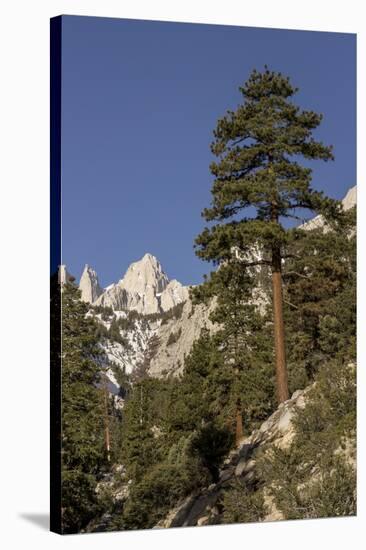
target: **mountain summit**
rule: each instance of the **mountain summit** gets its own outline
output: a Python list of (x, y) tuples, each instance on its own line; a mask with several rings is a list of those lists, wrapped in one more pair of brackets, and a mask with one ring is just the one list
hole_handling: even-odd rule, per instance
[(143, 295), (159, 295), (164, 291), (168, 284), (169, 280), (156, 257), (148, 253), (146, 253), (141, 260), (135, 262), (130, 265), (123, 278), (119, 283), (126, 291)]
[(103, 290), (99, 287), (97, 273), (86, 264), (79, 286), (84, 301), (111, 308), (116, 311), (123, 310), (134, 310), (142, 314), (149, 314), (163, 312), (188, 299), (188, 288), (183, 286), (177, 280), (169, 280), (157, 258), (151, 254), (147, 253), (140, 260), (131, 264), (122, 279)]

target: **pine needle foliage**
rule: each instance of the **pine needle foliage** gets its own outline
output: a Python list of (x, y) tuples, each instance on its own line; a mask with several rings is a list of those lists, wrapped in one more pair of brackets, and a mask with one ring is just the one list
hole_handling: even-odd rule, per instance
[[(302, 110), (292, 101), (297, 89), (290, 82), (289, 78), (265, 68), (263, 72), (253, 71), (240, 90), (242, 101), (235, 111), (229, 111), (217, 123), (211, 149), (217, 160), (210, 165), (211, 172), (214, 177), (211, 206), (203, 211), (202, 215), (209, 224), (196, 239), (196, 254), (204, 260), (220, 264), (232, 261), (233, 256), (240, 257), (243, 269), (259, 266), (269, 266), (272, 272), (274, 333), (277, 397), (280, 402), (288, 398), (288, 393), (281, 277), (282, 261), (286, 256), (286, 246), (291, 239), (291, 233), (286, 230), (284, 221), (290, 219), (299, 220), (299, 213), (307, 210), (321, 212), (328, 217), (336, 217), (340, 211), (340, 204), (326, 197), (311, 187), (311, 169), (300, 164), (301, 157), (309, 160), (318, 159), (326, 161), (333, 159), (332, 148), (314, 139), (313, 132), (320, 124), (323, 116), (312, 111)], [(261, 252), (259, 257), (254, 252), (258, 247)]]
[(79, 532), (99, 511), (98, 503), (95, 491), (98, 475), (106, 463), (104, 443), (104, 412), (102, 390), (97, 386), (101, 383), (100, 351), (96, 335), (97, 327), (93, 320), (86, 317), (87, 307), (80, 299), (80, 292), (71, 284), (63, 286), (62, 297), (62, 462), (62, 528), (65, 533)]

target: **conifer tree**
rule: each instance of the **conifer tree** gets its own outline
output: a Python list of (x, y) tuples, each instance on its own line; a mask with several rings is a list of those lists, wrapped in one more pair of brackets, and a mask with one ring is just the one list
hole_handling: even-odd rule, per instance
[(288, 326), (288, 340), (289, 344), (288, 365), (293, 390), (307, 385), (324, 362), (336, 358), (347, 362), (355, 360), (356, 316), (356, 255), (355, 212), (351, 210), (343, 214), (339, 222), (325, 232), (323, 228), (317, 228), (310, 231), (295, 230), (291, 250), (293, 257), (287, 260), (283, 275), (284, 283), (285, 319)]
[(62, 530), (67, 533), (80, 531), (98, 512), (98, 503), (95, 491), (97, 476), (105, 463), (104, 418), (103, 392), (98, 386), (100, 382), (100, 353), (96, 336), (96, 325), (92, 319), (85, 317), (87, 310), (86, 304), (80, 300), (80, 293), (75, 286), (68, 284), (62, 288), (62, 456)]
[(129, 476), (135, 480), (139, 480), (145, 472), (157, 459), (157, 448), (154, 438), (152, 428), (154, 424), (154, 412), (153, 408), (154, 388), (149, 379), (138, 380), (135, 384), (124, 409), (123, 420), (123, 446), (122, 453), (124, 462)]
[[(266, 319), (260, 312), (253, 300), (257, 279), (251, 270), (244, 270), (239, 259), (235, 258), (222, 265), (217, 271), (212, 273), (210, 279), (192, 291), (193, 300), (206, 301), (212, 297), (216, 297), (215, 307), (210, 316), (211, 321), (217, 324), (218, 330), (211, 339), (222, 357), (221, 364), (217, 364), (215, 368), (226, 371), (226, 376), (221, 374), (226, 380), (227, 384), (225, 390), (228, 401), (227, 411), (235, 423), (235, 438), (237, 446), (244, 435), (244, 423), (247, 429), (252, 428), (252, 422), (260, 419), (271, 411), (273, 404), (271, 385), (272, 379), (270, 367), (272, 358), (270, 347)], [(215, 386), (212, 371), (209, 375), (211, 385)], [(222, 390), (222, 384), (216, 385)]]
[[(199, 338), (194, 342), (191, 350), (185, 359), (183, 376), (178, 382), (171, 384), (169, 400), (167, 411), (167, 435), (169, 439), (170, 433), (187, 435), (193, 432), (203, 425), (211, 423), (219, 417), (226, 405), (228, 398), (227, 388), (229, 383), (227, 373), (223, 373), (223, 358), (213, 337), (206, 328), (202, 328)], [(223, 375), (218, 379), (220, 374)]]
[(197, 255), (203, 259), (218, 264), (232, 259), (234, 253), (241, 258), (243, 269), (254, 266), (267, 265), (271, 268), (277, 396), (279, 403), (289, 398), (288, 389), (283, 312), (282, 279), (282, 261), (286, 256), (286, 245), (290, 237), (282, 222), (288, 218), (299, 219), (298, 211), (305, 209), (333, 215), (339, 210), (339, 204), (311, 188), (311, 169), (300, 165), (298, 158), (329, 160), (333, 158), (332, 149), (315, 140), (311, 133), (320, 123), (323, 116), (312, 111), (302, 110), (291, 101), (297, 90), (281, 73), (273, 72), (265, 68), (264, 72), (253, 71), (247, 81), (240, 89), (243, 101), (235, 111), (230, 111), (218, 121), (211, 150), (218, 160), (212, 163), (210, 168), (214, 178), (211, 206), (202, 212), (207, 222), (218, 222), (206, 228), (196, 239)]

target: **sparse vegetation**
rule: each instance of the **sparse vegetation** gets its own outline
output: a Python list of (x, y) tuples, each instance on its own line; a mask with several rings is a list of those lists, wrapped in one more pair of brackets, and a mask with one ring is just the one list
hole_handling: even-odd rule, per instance
[(264, 498), (262, 493), (255, 484), (248, 486), (248, 484), (237, 478), (224, 493), (224, 494), (221, 504), (223, 511), (223, 523), (246, 523), (263, 521), (265, 514)]
[(356, 399), (355, 366), (333, 361), (322, 366), (316, 378), (316, 383), (309, 396), (305, 409), (299, 412), (294, 422), (297, 435), (287, 450), (272, 448), (270, 453), (264, 453), (259, 463), (259, 469), (263, 484), (267, 487), (274, 498), (277, 506), (287, 519), (315, 518), (354, 515), (356, 511), (356, 473), (355, 469)]
[(165, 312), (161, 315), (162, 323), (162, 324), (166, 324), (169, 320), (174, 319), (179, 320), (182, 316), (183, 310), (186, 302), (181, 302), (169, 310)]

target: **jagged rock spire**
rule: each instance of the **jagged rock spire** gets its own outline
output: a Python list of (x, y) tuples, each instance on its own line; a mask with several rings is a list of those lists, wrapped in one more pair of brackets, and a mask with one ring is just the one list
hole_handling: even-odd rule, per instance
[(101, 295), (103, 291), (99, 285), (97, 273), (86, 263), (80, 280), (79, 287), (81, 294), (81, 298), (83, 301), (93, 303)]

